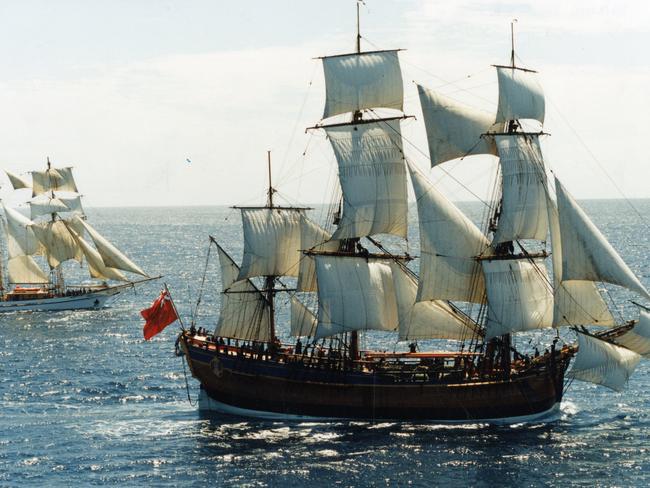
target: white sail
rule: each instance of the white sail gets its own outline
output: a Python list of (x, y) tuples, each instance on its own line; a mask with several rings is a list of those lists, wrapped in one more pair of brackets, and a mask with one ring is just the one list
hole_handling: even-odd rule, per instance
[(32, 284), (44, 284), (49, 283), (49, 277), (38, 265), (31, 255), (20, 255), (15, 257), (11, 257), (8, 261), (8, 279), (9, 283)]
[(537, 79), (537, 73), (530, 71), (505, 67), (497, 67), (499, 90), (499, 97), (496, 121), (503, 122), (519, 119), (533, 119), (543, 123), (545, 114), (545, 103), (543, 91)]
[(315, 337), (320, 338), (356, 330), (395, 330), (398, 325), (398, 316), (396, 298), (390, 265), (385, 262), (358, 257), (315, 255), (317, 275), (319, 304), (318, 325)]
[(473, 332), (464, 318), (453, 310), (445, 301), (430, 301), (416, 302), (417, 288), (417, 280), (405, 271), (402, 265), (392, 261), (390, 265), (395, 289), (398, 312), (399, 332), (399, 340), (450, 339), (462, 340), (472, 337)]
[(312, 337), (315, 335), (317, 324), (317, 319), (310, 309), (302, 303), (299, 299), (292, 295), (291, 300), (291, 310), (290, 335), (296, 337)]
[(29, 202), (31, 219), (35, 219), (40, 216), (45, 215), (50, 215), (56, 213), (61, 213), (70, 212), (71, 210), (61, 199), (48, 193), (49, 194), (40, 194), (33, 198)]
[(87, 242), (81, 237), (73, 231), (71, 231), (81, 249), (85, 257), (91, 277), (98, 279), (106, 280), (129, 281), (127, 277), (122, 272), (117, 269), (106, 266), (100, 254)]
[(63, 221), (49, 222), (35, 223), (31, 226), (36, 236), (45, 248), (48, 262), (51, 268), (55, 268), (61, 263), (70, 259), (74, 259), (81, 263), (83, 255), (82, 251), (73, 235), (70, 232)]
[(431, 165), (432, 167), (449, 160), (470, 155), (481, 154), (489, 154), (496, 155), (496, 148), (493, 138), (480, 137), (494, 125), (494, 117), (478, 111), (469, 109), (449, 98), (421, 86), (417, 85), (427, 136)]
[(475, 258), (489, 246), (488, 240), (474, 224), (451, 202), (434, 187), (432, 183), (409, 162), (408, 165), (416, 197), (418, 208), (421, 252), (420, 277), (417, 301), (437, 299), (442, 300), (456, 300), (480, 303), (485, 301), (485, 286), (480, 267)]
[(340, 114), (370, 108), (389, 108), (403, 110), (403, 83), (397, 50), (385, 51), (325, 57), (323, 61), (326, 89), (326, 100), (323, 119)]
[[(75, 230), (83, 228), (89, 234), (95, 245), (106, 267), (115, 268), (119, 270), (131, 272), (147, 277), (149, 276), (143, 270), (127, 257), (123, 253), (107, 240), (85, 221), (78, 217), (71, 219), (71, 224)], [(80, 236), (82, 234), (77, 230)]]
[(499, 259), (489, 260), (481, 260), (485, 278), (488, 303), (488, 315), (486, 337), (490, 338), (509, 333), (551, 327), (553, 323), (553, 297), (548, 277), (543, 259), (536, 259), (531, 262), (524, 259)]
[(245, 340), (270, 341), (270, 321), (269, 304), (265, 298), (250, 280), (237, 281), (241, 270), (232, 259), (221, 247), (217, 246), (219, 255), (221, 274), (222, 287), (220, 315), (215, 330), (215, 335)]
[(7, 236), (7, 247), (9, 258), (13, 258), (17, 256), (43, 254), (43, 248), (39, 241), (36, 237), (31, 226), (33, 222), (19, 212), (3, 205), (7, 224), (6, 230)]
[[(339, 242), (331, 240), (331, 234), (314, 222), (303, 215), (301, 215), (300, 246), (301, 250), (325, 251), (334, 251), (338, 250)], [(314, 258), (311, 256), (303, 254), (300, 260), (297, 287), (297, 291), (308, 292), (316, 291), (317, 287), (316, 272)]]
[(615, 325), (615, 320), (608, 308), (606, 303), (600, 294), (595, 283), (590, 281), (561, 281), (562, 271), (562, 241), (556, 204), (549, 197), (548, 202), (549, 223), (552, 248), (552, 258), (554, 285), (554, 314), (553, 323), (554, 327), (590, 324), (604, 326)]
[(257, 276), (298, 276), (301, 253), (301, 210), (274, 208), (243, 208), (242, 217), (244, 237), (244, 252), (239, 279)]
[(85, 215), (85, 213), (81, 201), (81, 195), (72, 195), (68, 196), (60, 194), (55, 192), (55, 196), (68, 208), (68, 212), (78, 215)]
[(556, 189), (560, 228), (562, 239), (562, 281), (575, 280), (602, 281), (622, 286), (638, 293), (649, 299), (650, 295), (642, 284), (585, 213), (556, 178)]
[(353, 238), (383, 233), (406, 237), (407, 227), (407, 187), (400, 125), (398, 120), (385, 120), (375, 122), (331, 127), (326, 130), (338, 162), (339, 179), (343, 194), (343, 209), (341, 221), (332, 238), (336, 239)]
[(650, 313), (646, 311), (641, 311), (639, 319), (632, 329), (619, 336), (614, 339), (617, 343), (645, 357), (650, 357)]
[(29, 181), (21, 176), (6, 170), (5, 171), (12, 185), (15, 190), (27, 188), (32, 188), (32, 187)]
[(617, 391), (621, 391), (629, 379), (640, 359), (639, 354), (622, 347), (617, 346), (586, 334), (578, 333), (578, 351), (572, 369), (567, 373), (567, 377), (602, 385)]
[(33, 184), (33, 197), (49, 191), (59, 191), (78, 192), (72, 173), (72, 167), (67, 167), (63, 168), (52, 168), (42, 171), (31, 171)]
[(495, 137), (499, 156), (502, 175), (502, 209), (499, 219), (498, 228), (494, 238), (494, 243), (499, 243), (521, 239), (532, 239), (545, 240), (548, 232), (547, 199), (547, 182), (542, 155), (537, 135), (506, 135)]

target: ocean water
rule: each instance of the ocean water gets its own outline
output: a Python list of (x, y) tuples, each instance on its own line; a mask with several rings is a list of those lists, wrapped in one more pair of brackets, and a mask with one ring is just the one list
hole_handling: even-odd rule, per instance
[[(203, 417), (196, 409), (198, 382), (185, 375), (182, 359), (174, 356), (175, 324), (150, 342), (143, 341), (139, 311), (149, 305), (160, 289), (161, 281), (122, 294), (112, 307), (99, 311), (6, 314), (0, 317), (0, 486), (69, 486), (73, 485), (170, 486), (419, 486), (647, 486), (650, 482), (650, 366), (643, 360), (622, 394), (598, 386), (577, 382), (571, 383), (558, 417), (552, 422), (498, 426), (481, 424), (441, 425), (430, 423), (307, 422), (297, 423), (253, 420), (226, 416)], [(164, 274), (185, 321), (190, 320), (205, 267), (209, 233), (215, 236), (238, 260), (242, 254), (238, 214), (230, 208), (120, 209), (90, 209), (89, 220), (151, 274)], [(645, 284), (650, 287), (650, 201), (634, 201), (646, 224), (621, 201), (590, 201), (583, 205)], [(213, 248), (197, 324), (211, 327), (217, 318), (219, 288), (216, 253)], [(629, 295), (611, 288), (623, 316), (630, 317), (636, 312)], [(365, 345), (391, 349), (398, 346), (390, 336), (369, 335)], [(413, 226), (408, 250), (417, 255), (417, 228)], [(68, 271), (71, 280), (83, 271), (72, 265)], [(478, 216), (479, 210), (472, 206), (467, 209)], [(570, 340), (571, 334), (563, 331), (563, 338)]]

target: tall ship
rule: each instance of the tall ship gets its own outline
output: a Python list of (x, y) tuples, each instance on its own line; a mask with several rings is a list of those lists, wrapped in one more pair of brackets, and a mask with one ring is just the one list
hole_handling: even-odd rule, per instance
[[(220, 261), (222, 291), (219, 320), (213, 330), (193, 325), (179, 334), (177, 346), (200, 385), (201, 409), (265, 418), (326, 418), (455, 421), (519, 421), (547, 417), (556, 412), (572, 379), (597, 383), (616, 390), (622, 389), (642, 356), (650, 355), (650, 312), (641, 306), (639, 319), (617, 322), (598, 285), (603, 282), (624, 287), (648, 301), (650, 294), (557, 178), (551, 178), (540, 148), (545, 111), (544, 95), (535, 71), (515, 65), (514, 43), (509, 64), (495, 66), (499, 87), (497, 113), (476, 112), (428, 88), (418, 85), (432, 167), (470, 155), (487, 154), (499, 157), (498, 183), (486, 209), (482, 228), (476, 225), (405, 155), (402, 131), (404, 90), (398, 50), (362, 51), (358, 31), (356, 52), (322, 57), (327, 97), (322, 121), (310, 129), (326, 134), (335, 156), (342, 195), (330, 214), (331, 233), (309, 217), (309, 208), (277, 205), (269, 167), (268, 202), (259, 207), (240, 207), (244, 240), (241, 266), (211, 237)], [(407, 238), (408, 178), (417, 201), (420, 249), (419, 258), (392, 250), (388, 242)], [(281, 343), (277, 337), (276, 294), (288, 296), (292, 343)], [(364, 350), (362, 336), (376, 330), (395, 333), (380, 350)], [(444, 339), (453, 349), (421, 351), (417, 341)], [(566, 342), (559, 333), (561, 327), (571, 328), (577, 338)], [(408, 344), (408, 352), (388, 352), (398, 340)]]
[[(32, 191), (29, 201), (29, 218), (19, 211), (2, 204), (5, 218), (5, 245), (8, 259), (5, 266), (0, 266), (0, 312), (25, 311), (45, 311), (101, 308), (120, 293), (140, 283), (156, 279), (151, 277), (95, 229), (87, 220), (73, 175), (71, 167), (53, 168), (48, 158), (46, 169), (30, 172), (31, 179), (6, 171), (13, 188), (18, 192)], [(64, 276), (63, 264), (68, 261), (84, 262), (92, 281), (81, 283), (69, 283)], [(124, 272), (140, 275), (141, 279), (129, 279)]]

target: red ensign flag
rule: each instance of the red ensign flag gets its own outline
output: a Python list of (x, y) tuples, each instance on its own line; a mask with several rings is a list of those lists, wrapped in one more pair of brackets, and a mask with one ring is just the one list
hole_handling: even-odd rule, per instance
[(167, 326), (177, 320), (178, 316), (172, 303), (170, 294), (166, 290), (161, 292), (160, 296), (154, 301), (151, 307), (141, 311), (141, 314), (146, 321), (143, 330), (144, 337), (147, 341), (162, 331)]

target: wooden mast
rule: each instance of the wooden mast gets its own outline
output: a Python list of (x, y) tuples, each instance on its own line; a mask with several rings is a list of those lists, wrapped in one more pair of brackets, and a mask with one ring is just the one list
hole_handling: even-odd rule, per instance
[[(275, 284), (276, 277), (273, 275), (268, 275), (265, 277), (266, 297), (269, 304), (269, 314), (270, 342), (274, 341), (276, 336), (274, 316), (274, 306)], [(267, 151), (268, 173), (268, 180), (269, 184), (268, 189), (268, 195), (267, 208), (274, 209), (273, 196), (274, 190), (272, 186), (271, 161), (271, 150)]]
[[(355, 360), (359, 358), (359, 332), (353, 329), (350, 333), (349, 353), (352, 360)], [(361, 0), (357, 0), (356, 8), (357, 20), (356, 50), (357, 54), (361, 53), (360, 15), (360, 6)], [(358, 239), (346, 239), (341, 241), (340, 245), (340, 249), (350, 252), (354, 252)], [(360, 110), (356, 110), (353, 114), (353, 122), (357, 122), (362, 120), (362, 113)]]
[[(64, 290), (64, 280), (63, 273), (61, 267), (61, 262), (53, 271), (56, 277), (55, 290), (62, 294)], [(47, 170), (49, 181), (51, 194), (51, 198), (55, 198), (54, 187), (50, 173), (51, 167), (51, 163), (48, 156), (47, 159)], [(51, 222), (54, 223), (56, 219), (56, 213), (52, 212), (51, 215)]]

